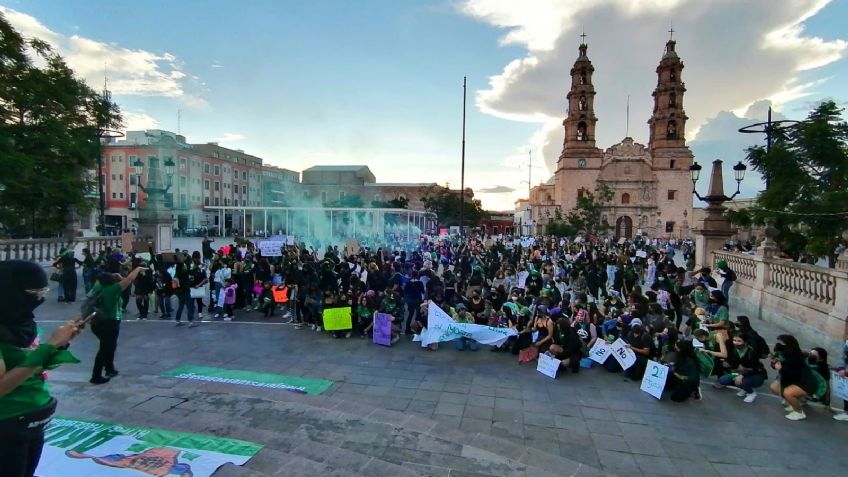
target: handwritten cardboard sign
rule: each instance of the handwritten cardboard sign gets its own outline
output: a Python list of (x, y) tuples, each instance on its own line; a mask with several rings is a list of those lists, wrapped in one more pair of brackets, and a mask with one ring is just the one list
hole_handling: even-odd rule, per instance
[(546, 354), (540, 354), (538, 358), (537, 371), (551, 378), (555, 378), (561, 362), (554, 357), (550, 356)]
[(660, 399), (668, 377), (669, 368), (667, 366), (649, 359), (640, 388), (643, 391), (653, 396), (658, 399)]
[(620, 364), (623, 370), (627, 370), (636, 363), (636, 355), (631, 349), (627, 347), (625, 342), (619, 337), (611, 346), (613, 356)]
[(373, 343), (385, 346), (391, 346), (392, 333), (391, 328), (391, 315), (383, 313), (374, 313), (373, 330)]

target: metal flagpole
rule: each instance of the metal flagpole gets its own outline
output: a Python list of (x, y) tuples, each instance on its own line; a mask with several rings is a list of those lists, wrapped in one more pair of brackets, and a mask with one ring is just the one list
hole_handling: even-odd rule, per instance
[(463, 77), (463, 92), (462, 127), (462, 142), (461, 165), (461, 189), (460, 193), (461, 197), (460, 210), (460, 219), (459, 223), (460, 229), (460, 237), (464, 236), (464, 182), (465, 160), (465, 141), (466, 105), (467, 77)]

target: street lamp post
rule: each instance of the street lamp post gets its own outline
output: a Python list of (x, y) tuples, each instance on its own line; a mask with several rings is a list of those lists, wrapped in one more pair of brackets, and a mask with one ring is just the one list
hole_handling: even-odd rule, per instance
[[(154, 251), (158, 253), (171, 250), (171, 241), (173, 234), (173, 219), (171, 211), (167, 204), (166, 196), (172, 185), (176, 163), (168, 157), (160, 167), (160, 160), (156, 157), (149, 157), (146, 165), (139, 158), (131, 165), (138, 177), (137, 186), (148, 195), (147, 196), (144, 207), (138, 206), (138, 233), (142, 239), (152, 241), (154, 245)], [(147, 186), (142, 185), (141, 180), (145, 166), (147, 167)]]
[(696, 161), (690, 168), (690, 175), (693, 185), (693, 193), (698, 199), (709, 204), (705, 209), (706, 214), (700, 228), (695, 230), (696, 238), (696, 267), (710, 266), (709, 253), (722, 247), (734, 232), (729, 221), (724, 214), (727, 209), (722, 204), (732, 200), (740, 193), (741, 182), (744, 178), (747, 168), (741, 161), (733, 167), (735, 179), (737, 183), (737, 191), (729, 197), (725, 195), (723, 185), (722, 160), (715, 160), (712, 167), (709, 192), (707, 196), (703, 197), (696, 191), (696, 183), (699, 178), (702, 168)]

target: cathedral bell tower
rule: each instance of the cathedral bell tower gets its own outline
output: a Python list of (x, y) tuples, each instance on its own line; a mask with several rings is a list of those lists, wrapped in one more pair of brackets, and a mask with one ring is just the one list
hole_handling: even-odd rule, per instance
[(686, 89), (681, 76), (684, 65), (675, 51), (676, 42), (672, 39), (667, 42), (665, 52), (656, 71), (658, 78), (658, 83), (653, 93), (654, 103), (653, 113), (648, 122), (650, 130), (649, 148), (653, 151), (668, 148), (685, 148), (685, 125), (688, 118), (683, 108), (683, 97)]
[[(566, 117), (563, 122), (565, 135), (563, 149), (558, 161), (558, 169), (565, 168), (600, 168), (601, 151), (596, 147), (595, 134), (597, 119), (594, 112), (595, 91), (592, 80), (594, 68), (587, 55), (587, 44), (583, 41), (579, 47), (579, 55), (570, 72), (571, 80), (570, 89), (566, 96), (568, 105)], [(585, 40), (585, 34), (581, 37)]]

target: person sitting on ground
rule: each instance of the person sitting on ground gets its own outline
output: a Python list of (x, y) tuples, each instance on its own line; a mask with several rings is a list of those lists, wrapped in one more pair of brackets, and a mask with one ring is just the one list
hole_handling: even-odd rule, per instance
[(562, 368), (570, 369), (572, 373), (578, 373), (580, 369), (580, 361), (583, 356), (583, 343), (577, 333), (577, 329), (571, 326), (568, 318), (562, 317), (557, 321), (549, 351), (556, 359), (560, 360)]
[(537, 348), (540, 354), (546, 352), (551, 345), (555, 328), (554, 322), (549, 316), (547, 307), (541, 305), (536, 308), (537, 316), (533, 328), (534, 339), (533, 346)]
[(649, 332), (644, 329), (642, 321), (638, 318), (634, 318), (630, 323), (630, 329), (627, 335), (624, 339), (628, 348), (632, 350), (636, 356), (636, 362), (629, 368), (625, 372), (625, 376), (632, 380), (641, 380), (644, 374), (647, 365), (647, 361), (653, 356), (653, 340)]
[(727, 386), (733, 385), (740, 389), (736, 396), (744, 398), (744, 402), (751, 403), (758, 397), (755, 388), (761, 387), (767, 378), (767, 374), (756, 350), (747, 334), (737, 331), (732, 335), (733, 349), (730, 353), (732, 359), (725, 360), (725, 363), (733, 363), (723, 369), (724, 374), (720, 376), (714, 387), (721, 389)]
[[(458, 323), (474, 323), (473, 316), (467, 311), (466, 306), (462, 303), (460, 303), (455, 306), (456, 312), (453, 316), (454, 321)], [(469, 348), (472, 351), (478, 351), (478, 345), (476, 341), (470, 338), (461, 337), (455, 340), (455, 346), (457, 350), (462, 351)]]
[(696, 352), (691, 341), (685, 340), (679, 344), (676, 362), (673, 371), (669, 377), (669, 381), (666, 390), (670, 395), (670, 399), (675, 402), (683, 402), (692, 397), (698, 400), (702, 399), (700, 388), (700, 379), (701, 373), (699, 361), (695, 354)]
[(708, 323), (701, 323), (707, 328), (711, 330), (716, 330), (720, 329), (725, 330), (729, 330), (729, 309), (728, 309), (726, 296), (719, 290), (713, 290), (710, 294), (710, 318)]

